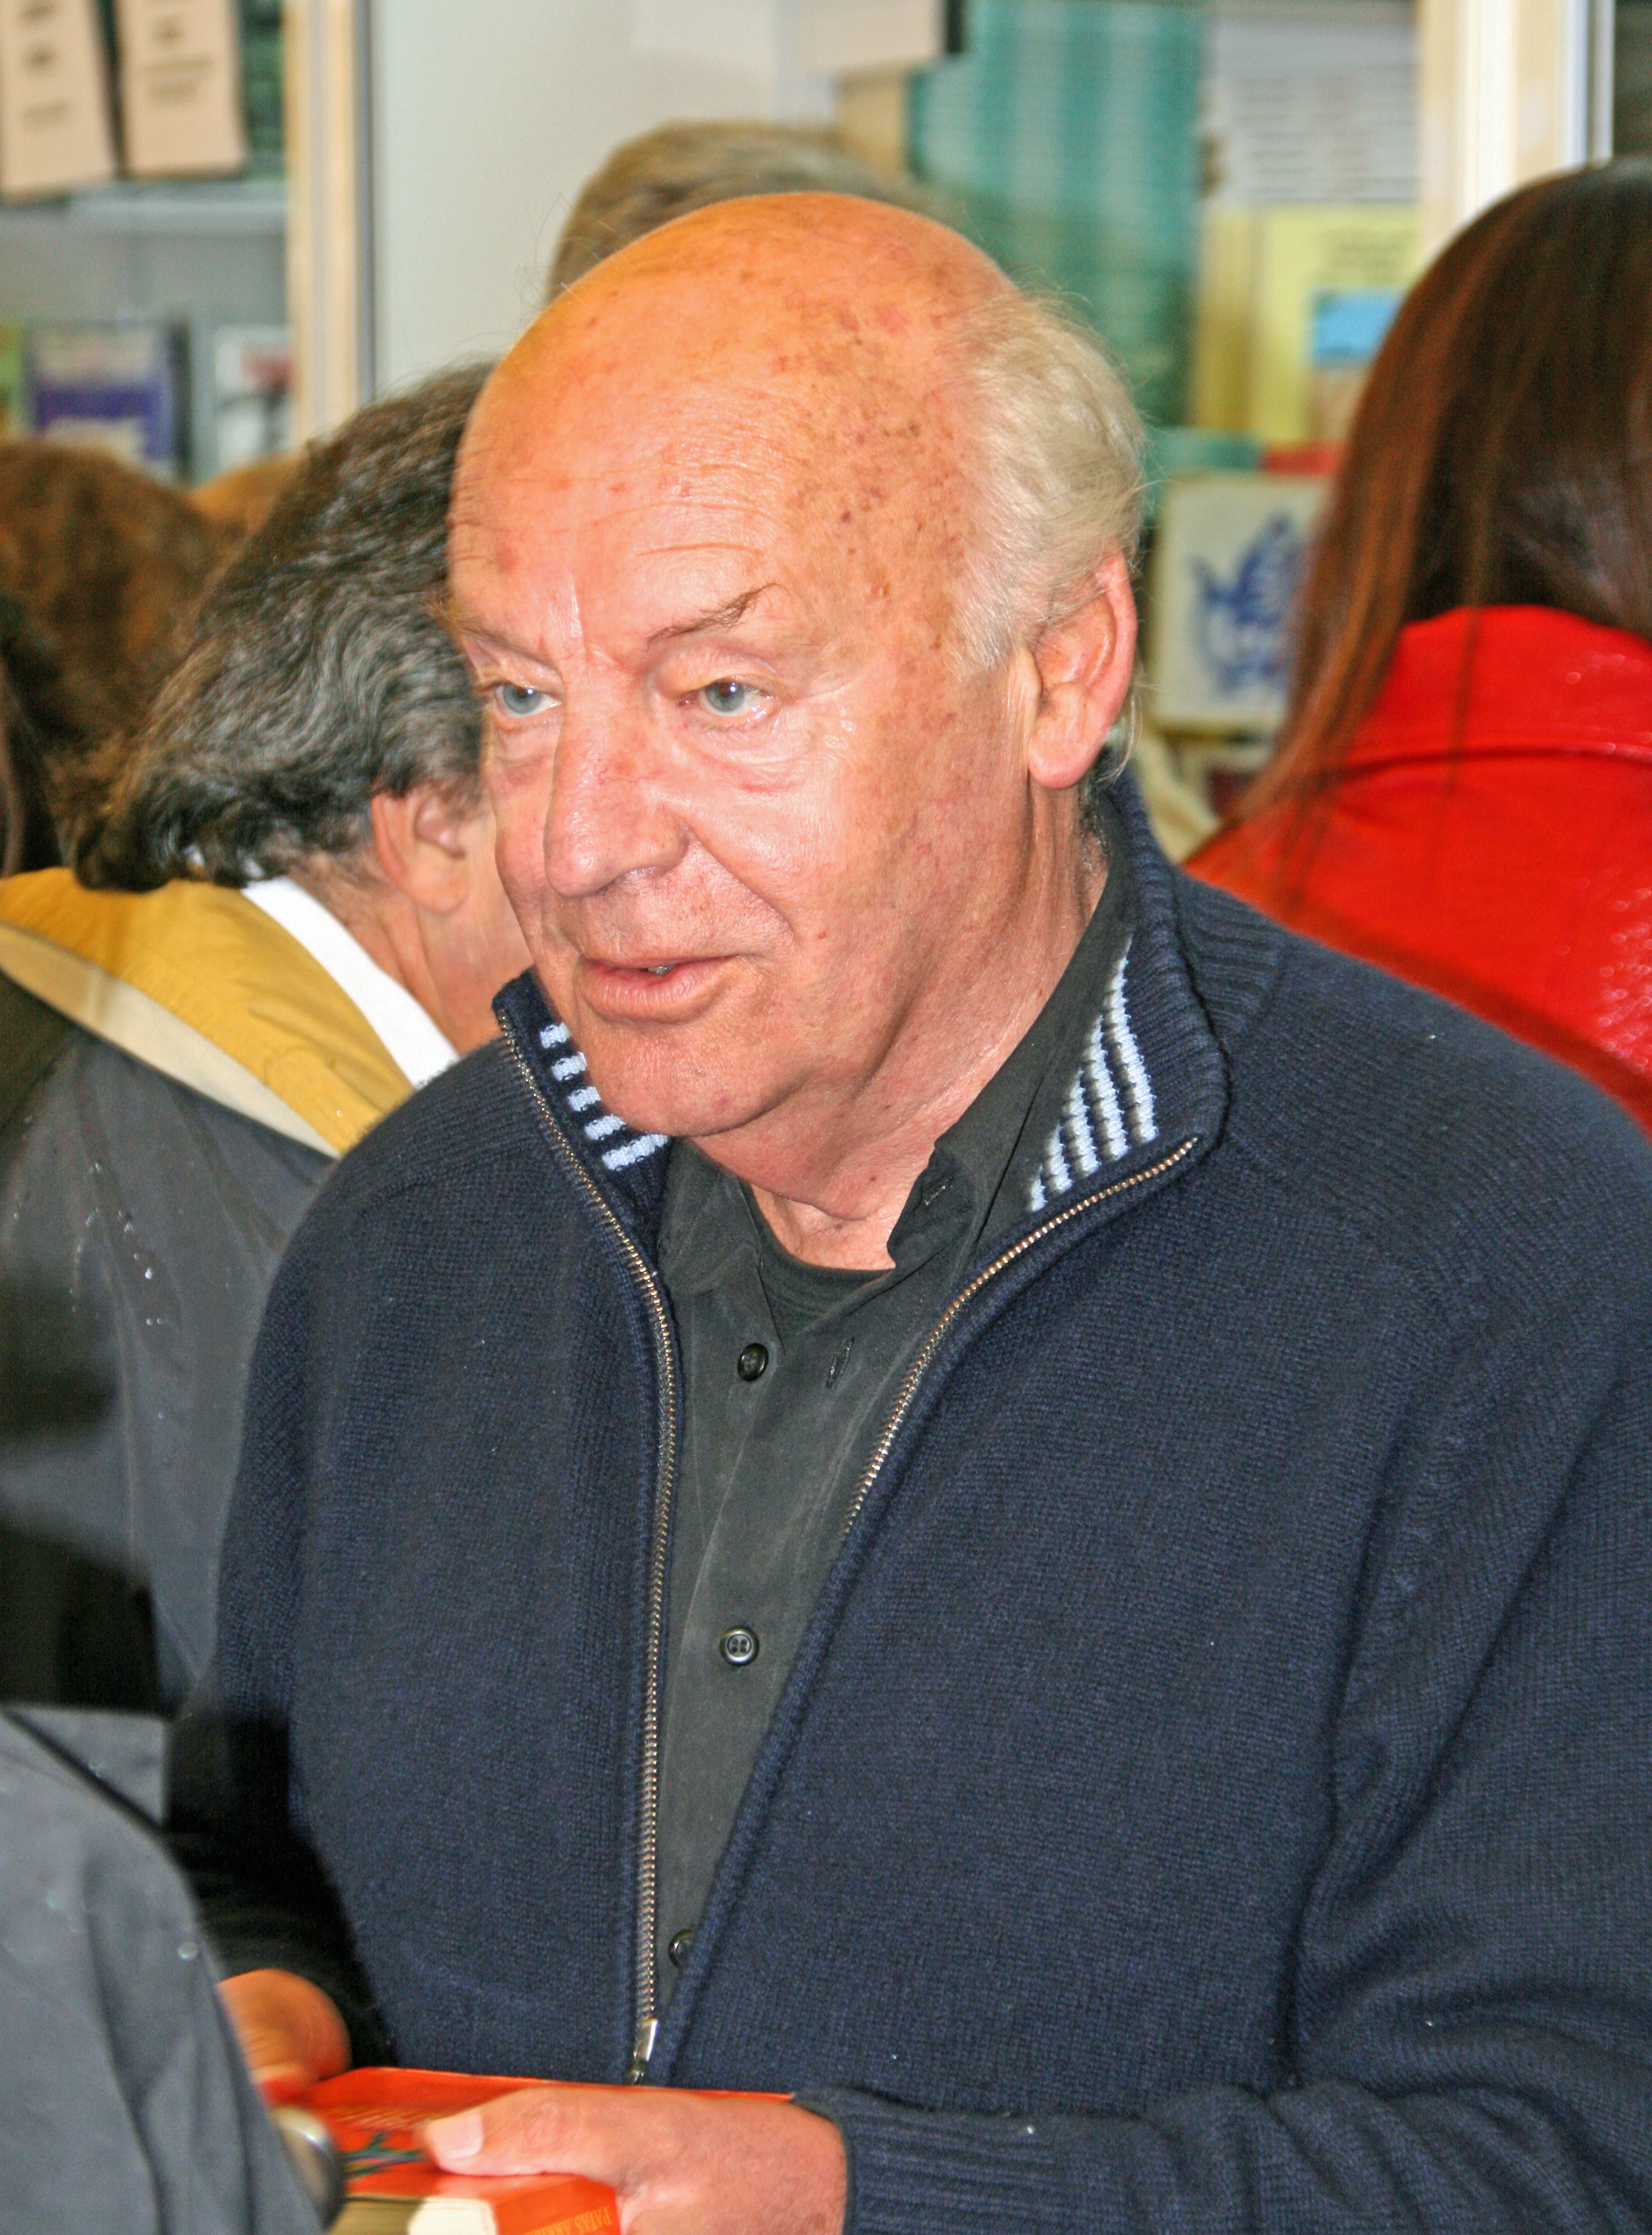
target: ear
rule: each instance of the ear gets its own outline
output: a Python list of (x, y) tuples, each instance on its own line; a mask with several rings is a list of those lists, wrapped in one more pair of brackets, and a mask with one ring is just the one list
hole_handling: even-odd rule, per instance
[(1037, 676), (1037, 697), (1026, 747), (1026, 764), (1033, 781), (1052, 792), (1067, 790), (1079, 783), (1097, 757), (1130, 692), (1137, 640), (1137, 613), (1123, 553), (1114, 551), (1097, 568), (1078, 606), (1046, 626), (1028, 649)]
[(420, 908), (436, 914), (453, 914), (463, 905), (473, 886), (473, 859), (479, 846), (492, 847), (491, 822), (482, 799), (462, 787), (426, 781), (400, 796), (380, 792), (372, 796), (370, 809), (375, 851), (384, 875)]

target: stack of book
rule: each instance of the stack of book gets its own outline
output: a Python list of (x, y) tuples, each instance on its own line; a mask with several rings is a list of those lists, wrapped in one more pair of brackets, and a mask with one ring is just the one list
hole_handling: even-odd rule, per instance
[(120, 174), (136, 179), (187, 178), (280, 169), (280, 0), (0, 0), (0, 200), (29, 200), (105, 184)]

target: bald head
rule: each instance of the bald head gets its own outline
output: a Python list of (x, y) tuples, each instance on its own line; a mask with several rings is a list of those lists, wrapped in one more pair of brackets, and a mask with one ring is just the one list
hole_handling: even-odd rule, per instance
[(911, 569), (932, 569), (951, 599), (968, 533), (967, 449), (960, 372), (971, 312), (1013, 291), (995, 265), (952, 231), (908, 212), (836, 194), (791, 194), (742, 200), (686, 215), (610, 258), (554, 303), (515, 347), (490, 383), (472, 426), (456, 496), (462, 519), (475, 480), (498, 461), (531, 458), (550, 481), (648, 456), (705, 482), (727, 464), (767, 481), (776, 503), (835, 546), (848, 580), (873, 593), (887, 570), (891, 543)]
[(960, 326), (971, 308), (1011, 289), (988, 259), (950, 229), (910, 212), (843, 194), (790, 193), (726, 201), (676, 220), (605, 260), (551, 305), (504, 363), (501, 391), (544, 378), (597, 377), (642, 383), (657, 372), (677, 385), (709, 377), (785, 397), (868, 384), (925, 393), (956, 353)]

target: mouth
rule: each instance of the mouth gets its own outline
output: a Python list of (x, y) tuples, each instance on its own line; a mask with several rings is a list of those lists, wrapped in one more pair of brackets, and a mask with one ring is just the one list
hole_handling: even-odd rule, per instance
[(613, 974), (663, 979), (681, 969), (693, 967), (695, 958), (678, 957), (662, 960), (648, 960), (603, 956), (588, 953), (582, 959), (584, 967)]
[(586, 997), (598, 1012), (613, 1018), (662, 1019), (677, 1016), (708, 995), (723, 969), (725, 958), (697, 956), (619, 960), (587, 954), (580, 960), (579, 977)]

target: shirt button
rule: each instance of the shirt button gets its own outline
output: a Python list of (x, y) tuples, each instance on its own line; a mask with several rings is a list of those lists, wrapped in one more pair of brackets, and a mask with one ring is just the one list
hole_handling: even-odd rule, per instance
[(757, 1635), (745, 1627), (735, 1626), (724, 1632), (719, 1641), (718, 1650), (727, 1664), (734, 1668), (743, 1668), (757, 1659), (759, 1649), (759, 1642)]
[(769, 1353), (764, 1345), (755, 1341), (746, 1345), (740, 1352), (737, 1362), (737, 1371), (740, 1378), (746, 1382), (755, 1382), (764, 1373), (769, 1361)]
[(675, 1933), (668, 1943), (667, 1952), (670, 1961), (675, 1968), (680, 1969), (687, 1958), (694, 1936), (692, 1928), (685, 1928)]

